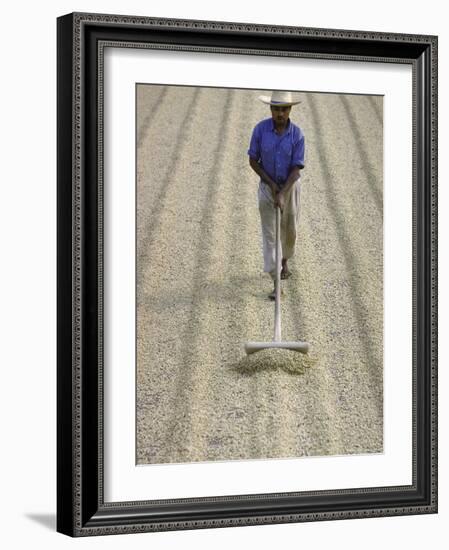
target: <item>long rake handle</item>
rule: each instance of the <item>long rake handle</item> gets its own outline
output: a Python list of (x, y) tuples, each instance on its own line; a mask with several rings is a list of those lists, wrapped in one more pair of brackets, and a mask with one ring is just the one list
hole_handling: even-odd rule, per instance
[(281, 216), (280, 207), (276, 205), (276, 243), (275, 256), (276, 268), (275, 291), (275, 313), (274, 336), (274, 342), (281, 342), (281, 313), (280, 309), (281, 295), (281, 285), (280, 281), (281, 263), (281, 249), (280, 234)]

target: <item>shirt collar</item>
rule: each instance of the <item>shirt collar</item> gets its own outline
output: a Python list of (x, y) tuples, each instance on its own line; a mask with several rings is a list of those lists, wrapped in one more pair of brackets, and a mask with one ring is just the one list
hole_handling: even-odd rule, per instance
[[(291, 130), (291, 122), (290, 118), (288, 118), (286, 130), (284, 133), (285, 134), (289, 134)], [(274, 121), (271, 117), (271, 128), (274, 133), (275, 130), (275, 126)]]

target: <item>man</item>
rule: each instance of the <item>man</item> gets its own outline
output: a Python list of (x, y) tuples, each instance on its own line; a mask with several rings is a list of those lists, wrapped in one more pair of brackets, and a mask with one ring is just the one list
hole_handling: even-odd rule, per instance
[[(264, 269), (274, 281), (276, 276), (275, 249), (276, 213), (275, 209), (278, 205), (282, 211), (281, 224), (282, 267), (281, 278), (286, 279), (292, 275), (288, 267), (288, 261), (294, 254), (299, 216), (300, 192), (300, 170), (304, 168), (305, 140), (301, 128), (291, 122), (289, 117), (292, 106), (301, 102), (293, 100), (291, 92), (273, 91), (271, 97), (260, 96), (259, 100), (271, 106), (271, 117), (263, 120), (256, 125), (253, 131), (248, 152), (250, 165), (260, 178), (258, 193), (259, 207), (262, 229)], [(275, 300), (275, 290), (268, 297)]]

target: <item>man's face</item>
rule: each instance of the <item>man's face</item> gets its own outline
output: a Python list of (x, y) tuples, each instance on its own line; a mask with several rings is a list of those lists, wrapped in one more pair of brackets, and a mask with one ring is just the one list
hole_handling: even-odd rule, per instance
[(272, 117), (276, 124), (283, 124), (287, 122), (288, 120), (291, 109), (291, 106), (273, 106), (272, 104), (271, 109)]

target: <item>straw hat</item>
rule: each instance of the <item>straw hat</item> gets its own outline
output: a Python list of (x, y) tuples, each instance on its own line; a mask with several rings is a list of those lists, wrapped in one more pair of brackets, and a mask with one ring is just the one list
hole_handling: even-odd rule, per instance
[(300, 101), (293, 101), (292, 93), (288, 91), (272, 91), (271, 97), (267, 96), (259, 96), (259, 99), (263, 102), (270, 105), (285, 106), (291, 106), (300, 103)]

